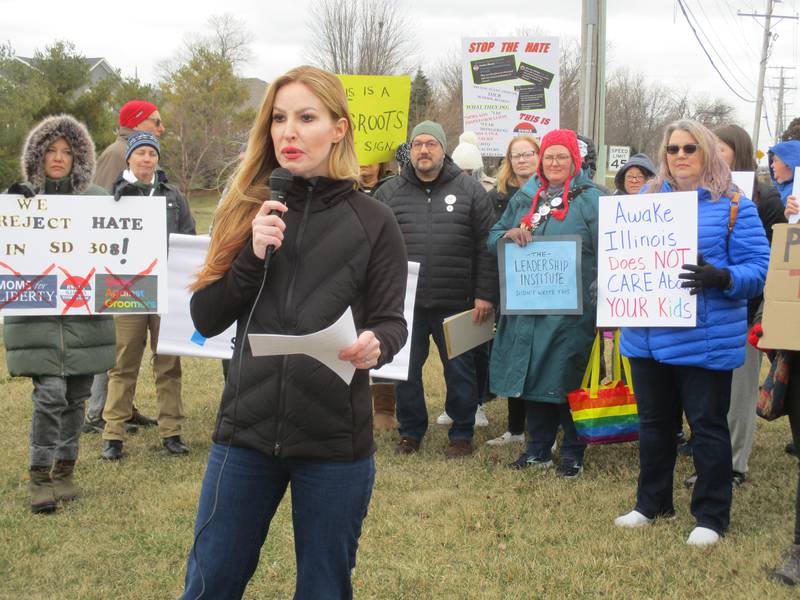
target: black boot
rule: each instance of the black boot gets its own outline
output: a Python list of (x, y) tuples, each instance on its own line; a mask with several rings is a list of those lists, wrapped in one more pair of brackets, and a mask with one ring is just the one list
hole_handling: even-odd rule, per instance
[(123, 444), (121, 440), (106, 440), (104, 443), (104, 447), (101, 456), (102, 459), (109, 460), (120, 460), (123, 456)]

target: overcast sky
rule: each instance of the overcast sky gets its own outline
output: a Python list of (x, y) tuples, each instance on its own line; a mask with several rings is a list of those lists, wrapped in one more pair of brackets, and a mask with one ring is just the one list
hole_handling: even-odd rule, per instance
[[(254, 60), (243, 68), (242, 74), (269, 80), (307, 59), (306, 47), (310, 36), (306, 20), (315, 0), (268, 2), (252, 0), (200, 0), (146, 4), (93, 0), (0, 0), (0, 40), (9, 41), (18, 55), (27, 56), (58, 39), (70, 39), (85, 56), (103, 56), (126, 77), (136, 74), (145, 82), (158, 79), (158, 63), (176, 52), (186, 35), (203, 33), (208, 16), (228, 12), (245, 20), (254, 37)], [(607, 0), (608, 69), (624, 66), (645, 73), (649, 79), (695, 93), (726, 97), (736, 108), (738, 122), (751, 132), (755, 105), (738, 99), (729, 91), (706, 59), (674, 0)], [(562, 38), (580, 39), (581, 0), (396, 0), (407, 12), (413, 26), (412, 37), (418, 49), (415, 61), (424, 68), (432, 67), (446, 55), (460, 48), (460, 37), (512, 35), (524, 27)], [(736, 16), (737, 11), (764, 13), (766, 0), (685, 0), (711, 44), (706, 44), (733, 87), (745, 98), (754, 99), (762, 35), (762, 21)], [(786, 75), (796, 76), (798, 22), (785, 19), (772, 29), (776, 35), (769, 66), (791, 66)], [(765, 98), (769, 124), (774, 136), (777, 90), (768, 90)], [(774, 11), (779, 14), (796, 14), (798, 0), (784, 0)], [(761, 149), (772, 143), (766, 125), (762, 120)], [(795, 101), (789, 105), (787, 123), (800, 107)], [(777, 70), (769, 70), (767, 84), (776, 85)], [(787, 99), (794, 101), (798, 92), (790, 91)], [(712, 45), (723, 57), (713, 54)]]

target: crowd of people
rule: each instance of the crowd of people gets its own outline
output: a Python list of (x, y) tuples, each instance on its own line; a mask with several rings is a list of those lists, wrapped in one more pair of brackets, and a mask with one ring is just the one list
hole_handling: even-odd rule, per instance
[[(406, 456), (419, 452), (430, 422), (422, 374), (432, 338), (439, 352), (445, 381), (445, 411), (434, 420), (449, 426), (446, 458), (459, 460), (474, 453), (474, 428), (486, 420), (480, 405), (496, 396), (508, 399), (508, 429), (488, 445), (520, 444), (521, 454), (507, 466), (513, 470), (555, 468), (558, 476), (573, 480), (584, 472), (586, 445), (577, 434), (566, 395), (580, 386), (596, 332), (598, 217), (601, 195), (697, 192), (698, 261), (681, 266), (680, 285), (697, 298), (697, 322), (690, 328), (625, 327), (621, 333), (621, 352), (630, 359), (640, 421), (639, 473), (633, 509), (613, 521), (621, 529), (639, 528), (674, 516), (673, 475), (685, 415), (695, 473), (687, 481), (695, 524), (686, 543), (699, 548), (717, 544), (728, 528), (734, 487), (745, 483), (753, 440), (761, 351), (747, 343), (747, 331), (758, 326), (773, 226), (800, 212), (800, 203), (791, 193), (795, 166), (800, 165), (800, 141), (781, 142), (769, 150), (770, 182), (755, 178), (752, 190), (735, 186), (731, 171), (756, 171), (753, 145), (745, 131), (733, 124), (712, 131), (692, 120), (668, 124), (655, 159), (637, 153), (616, 173), (613, 192), (594, 182), (593, 142), (565, 128), (510, 140), (495, 180), (486, 174), (475, 134), (466, 131), (451, 154), (443, 126), (431, 121), (418, 122), (396, 154), (397, 174), (387, 164), (358, 165), (345, 91), (336, 76), (313, 67), (298, 67), (273, 81), (259, 109), (246, 146), (215, 215), (208, 256), (192, 287), (191, 316), (199, 333), (209, 338), (236, 324), (235, 348), (228, 368), (199, 501), (193, 547), (188, 556), (184, 597), (240, 598), (256, 568), (270, 522), (287, 489), (291, 488), (297, 571), (296, 598), (352, 597), (350, 578), (375, 479), (373, 429), (398, 429), (397, 454)], [(30, 509), (47, 514), (80, 495), (73, 476), (81, 432), (102, 432), (104, 460), (121, 460), (126, 434), (141, 426), (157, 426), (166, 454), (181, 455), (191, 451), (181, 438), (182, 415), (180, 358), (156, 353), (159, 319), (158, 315), (5, 317), (4, 336), (10, 375), (33, 378), (30, 448)], [(121, 107), (119, 137), (95, 162), (94, 145), (85, 127), (69, 115), (48, 117), (31, 130), (22, 153), (23, 180), (7, 189), (12, 194), (109, 195), (124, 203), (138, 196), (166, 196), (167, 233), (196, 233), (188, 203), (159, 167), (164, 124), (155, 105), (138, 99)], [(581, 314), (505, 315), (499, 308), (498, 245), (526, 246), (536, 239), (566, 235), (580, 237)], [(350, 306), (359, 336), (338, 355), (356, 369), (349, 385), (313, 358), (301, 355), (254, 358), (246, 343), (248, 333), (309, 334), (332, 324)], [(494, 341), (449, 359), (442, 320), (468, 310), (474, 323), (496, 322)], [(159, 410), (156, 420), (142, 415), (134, 406), (136, 383), (149, 333)], [(800, 474), (794, 541), (773, 577), (789, 585), (800, 584)], [(793, 354), (786, 405), (795, 445), (800, 444), (800, 358)], [(370, 371), (391, 361), (409, 339), (409, 373), (406, 381), (370, 380)], [(420, 263), (413, 319), (407, 324), (403, 315), (408, 260)], [(283, 181), (283, 202), (270, 196)]]

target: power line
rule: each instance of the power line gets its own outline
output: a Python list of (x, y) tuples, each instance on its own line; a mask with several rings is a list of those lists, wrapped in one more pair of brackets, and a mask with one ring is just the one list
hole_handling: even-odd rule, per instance
[(739, 31), (740, 38), (747, 47), (750, 55), (756, 55), (757, 53), (756, 49), (750, 44), (749, 39), (750, 35), (744, 29), (739, 18), (729, 3), (724, 0), (716, 0), (717, 4), (723, 6), (730, 14)]
[[(720, 58), (738, 84), (745, 90), (750, 89), (755, 85), (750, 80), (748, 75), (741, 69), (737, 60), (729, 51), (724, 41), (719, 35), (717, 28), (711, 20), (702, 4), (699, 0), (696, 4), (706, 21), (710, 30), (714, 35), (719, 45), (714, 44), (710, 37), (700, 25), (699, 21), (687, 2), (687, 8), (694, 19), (700, 30), (709, 42), (712, 48)], [(741, 76), (745, 79), (746, 83), (743, 83), (735, 74), (729, 63), (727, 63), (718, 48), (721, 48)]]
[(684, 6), (683, 0), (677, 0), (679, 6), (684, 17), (710, 63), (728, 89), (735, 95), (743, 101), (751, 103), (756, 101), (744, 97), (735, 90), (731, 86), (725, 78), (706, 49), (695, 28), (691, 22)]

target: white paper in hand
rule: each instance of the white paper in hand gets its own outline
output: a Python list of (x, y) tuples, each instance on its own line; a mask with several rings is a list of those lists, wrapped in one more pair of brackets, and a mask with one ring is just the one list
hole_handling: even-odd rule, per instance
[(338, 358), (338, 353), (343, 349), (353, 344), (357, 340), (357, 335), (351, 309), (349, 306), (341, 317), (333, 324), (326, 329), (310, 334), (297, 336), (269, 334), (249, 334), (248, 338), (253, 356), (269, 356), (299, 354), (304, 354), (320, 361), (337, 374), (346, 384), (350, 384), (356, 368), (348, 361), (343, 361)]

